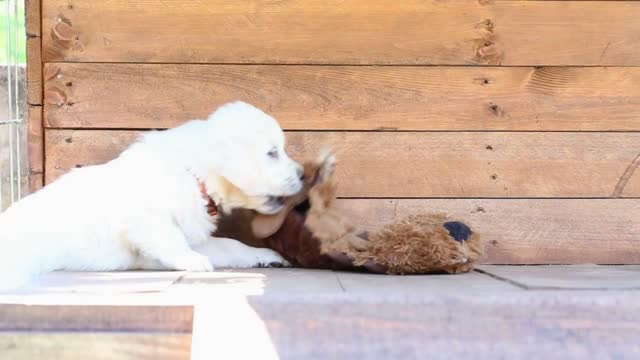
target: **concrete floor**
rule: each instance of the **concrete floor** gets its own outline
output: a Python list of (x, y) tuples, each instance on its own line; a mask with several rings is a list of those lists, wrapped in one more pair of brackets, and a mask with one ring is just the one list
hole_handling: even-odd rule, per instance
[(31, 288), (19, 293), (0, 295), (0, 358), (28, 358), (56, 354), (64, 358), (92, 351), (96, 358), (222, 358), (325, 359), (360, 358), (374, 359), (537, 358), (557, 359), (614, 358), (640, 358), (640, 266), (611, 266), (578, 265), (574, 266), (481, 266), (478, 271), (463, 275), (387, 276), (295, 269), (266, 269), (220, 270), (213, 273), (151, 272), (95, 273), (58, 273), (47, 275)]

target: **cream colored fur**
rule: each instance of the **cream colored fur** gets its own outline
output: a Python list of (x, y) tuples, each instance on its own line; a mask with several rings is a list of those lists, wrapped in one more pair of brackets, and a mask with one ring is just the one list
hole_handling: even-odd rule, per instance
[(237, 102), (222, 106), (206, 120), (194, 120), (167, 131), (146, 133), (117, 158), (105, 164), (76, 169), (38, 192), (23, 199), (0, 215), (0, 289), (9, 289), (24, 284), (31, 276), (56, 270), (99, 271), (138, 269), (156, 269), (210, 271), (216, 266), (246, 267), (285, 261), (272, 250), (251, 248), (232, 239), (212, 238), (210, 234), (216, 229), (216, 219), (208, 215), (198, 182), (203, 180), (210, 195), (226, 212), (235, 207), (248, 207), (263, 213), (276, 213), (283, 205), (273, 200), (275, 196), (287, 196), (297, 193), (302, 187), (300, 165), (289, 158), (284, 149), (285, 141), (283, 132), (274, 119), (251, 105)]

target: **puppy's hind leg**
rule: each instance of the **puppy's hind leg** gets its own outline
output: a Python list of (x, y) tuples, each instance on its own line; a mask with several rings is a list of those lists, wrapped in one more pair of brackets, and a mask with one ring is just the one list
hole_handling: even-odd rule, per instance
[(194, 246), (194, 250), (208, 257), (213, 266), (218, 267), (244, 268), (255, 267), (282, 267), (291, 265), (280, 255), (271, 249), (250, 247), (237, 240), (226, 238), (214, 238), (203, 244)]
[[(189, 246), (183, 233), (171, 221), (164, 220), (159, 220), (147, 224), (154, 224), (138, 228), (130, 233), (130, 240), (135, 248), (140, 252), (142, 257), (151, 261), (145, 261), (144, 263), (149, 264), (157, 262), (163, 265), (166, 269), (204, 272), (205, 271), (213, 271), (213, 267), (208, 258), (192, 250)], [(152, 267), (157, 269), (157, 265)]]

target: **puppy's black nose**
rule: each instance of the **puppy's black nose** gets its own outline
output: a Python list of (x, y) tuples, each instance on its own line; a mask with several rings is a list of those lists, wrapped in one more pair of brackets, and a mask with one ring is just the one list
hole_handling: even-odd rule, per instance
[(448, 231), (451, 236), (457, 241), (461, 243), (465, 241), (471, 236), (472, 232), (470, 228), (465, 224), (461, 222), (455, 221), (450, 221), (452, 222), (447, 222), (442, 225), (448, 230)]
[(296, 173), (298, 177), (300, 180), (304, 180), (305, 177), (304, 170), (302, 167), (298, 167), (296, 171)]

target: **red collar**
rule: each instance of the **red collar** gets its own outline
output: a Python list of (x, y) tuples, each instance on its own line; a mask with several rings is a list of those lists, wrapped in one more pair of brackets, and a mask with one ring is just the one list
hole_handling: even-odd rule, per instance
[(207, 212), (211, 217), (218, 215), (218, 208), (214, 200), (208, 194), (204, 182), (200, 181), (198, 181), (200, 187), (200, 191), (202, 196), (207, 202), (206, 209), (207, 207)]

